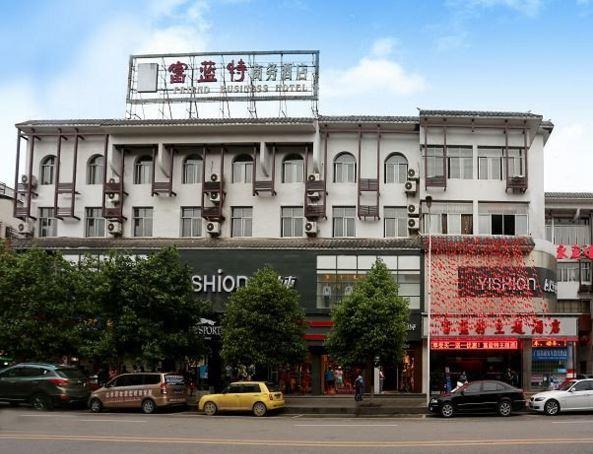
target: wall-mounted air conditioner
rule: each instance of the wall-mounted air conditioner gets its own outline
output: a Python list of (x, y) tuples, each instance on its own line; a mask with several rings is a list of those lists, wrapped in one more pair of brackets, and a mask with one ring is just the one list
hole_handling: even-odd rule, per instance
[(313, 237), (317, 235), (318, 231), (318, 226), (317, 222), (313, 221), (307, 221), (305, 224), (305, 232), (307, 236), (309, 236)]
[(404, 187), (406, 194), (411, 195), (412, 195), (416, 194), (417, 190), (417, 181), (413, 180), (409, 180), (405, 182)]
[(219, 222), (213, 221), (209, 221), (206, 225), (206, 231), (212, 236), (216, 236), (220, 235), (221, 231), (221, 225)]
[(413, 204), (408, 204), (407, 209), (408, 215), (412, 217), (418, 217), (420, 214), (420, 208), (419, 204), (415, 203), (411, 203)]
[(107, 229), (108, 233), (112, 235), (117, 236), (122, 234), (122, 222), (110, 221), (107, 224)]

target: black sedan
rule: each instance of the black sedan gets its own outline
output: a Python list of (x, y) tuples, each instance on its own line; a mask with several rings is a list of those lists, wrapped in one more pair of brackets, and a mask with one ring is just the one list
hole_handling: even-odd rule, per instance
[(451, 417), (457, 413), (474, 412), (478, 413), (489, 412), (496, 412), (501, 416), (510, 416), (513, 410), (520, 410), (525, 408), (525, 397), (522, 390), (514, 387), (503, 382), (492, 380), (484, 380), (467, 383), (451, 392), (431, 399), (429, 405), (430, 412), (446, 417)]

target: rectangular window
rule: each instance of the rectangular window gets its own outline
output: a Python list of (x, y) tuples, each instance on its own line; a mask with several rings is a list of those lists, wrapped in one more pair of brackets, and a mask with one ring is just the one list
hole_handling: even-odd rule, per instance
[(99, 206), (98, 208), (85, 208), (85, 237), (105, 237), (105, 220), (102, 216), (102, 210)]
[(508, 171), (510, 177), (524, 177), (525, 175), (524, 148), (509, 148), (507, 157), (508, 161)]
[(384, 207), (384, 237), (408, 237), (408, 225), (407, 227), (408, 217), (406, 207)]
[(444, 146), (428, 146), (426, 152), (427, 178), (441, 177), (445, 177), (444, 160)]
[(302, 207), (281, 207), (281, 237), (303, 237), (303, 228), (304, 220)]
[(201, 207), (181, 207), (181, 237), (200, 237), (202, 234), (202, 230)]
[(557, 265), (558, 282), (579, 282), (579, 266), (578, 262), (558, 262)]
[(333, 207), (333, 237), (353, 237), (356, 235), (355, 224), (355, 207)]
[(506, 235), (523, 236), (528, 235), (529, 231), (528, 222), (528, 204), (514, 203), (479, 203), (479, 218), (480, 234), (493, 235)]
[(283, 183), (295, 183), (304, 181), (303, 174), (303, 159), (299, 158), (300, 159), (292, 158), (287, 158), (283, 163)]
[(473, 179), (473, 151), (472, 147), (464, 146), (454, 146), (452, 147), (447, 147), (448, 177), (450, 179)]
[(501, 180), (503, 173), (503, 148), (497, 147), (478, 147), (478, 179), (484, 179)]
[(153, 207), (134, 207), (133, 210), (133, 237), (151, 237), (153, 234)]
[(589, 218), (580, 218), (575, 220), (572, 218), (555, 218), (547, 220), (546, 229), (546, 239), (555, 243), (556, 244), (574, 244), (583, 245), (591, 243), (591, 227), (589, 222)]
[(232, 207), (232, 213), (231, 236), (234, 237), (252, 237), (252, 207)]
[(54, 207), (44, 207), (39, 209), (39, 237), (53, 237), (57, 236), (57, 220), (54, 216)]
[(425, 234), (430, 230), (430, 234), (468, 235), (473, 234), (473, 204), (470, 202), (436, 202), (431, 205), (430, 214), (424, 203), (422, 207), (423, 219), (423, 230)]
[(242, 160), (233, 162), (232, 169), (232, 183), (251, 183), (253, 174), (253, 161), (249, 160)]

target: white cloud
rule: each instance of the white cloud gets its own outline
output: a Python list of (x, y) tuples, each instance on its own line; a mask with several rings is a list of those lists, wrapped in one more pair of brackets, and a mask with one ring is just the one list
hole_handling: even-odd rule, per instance
[(371, 51), (371, 55), (378, 57), (384, 57), (390, 55), (397, 43), (395, 39), (387, 37), (378, 39), (373, 43)]
[(466, 9), (502, 7), (506, 7), (531, 17), (536, 16), (542, 8), (543, 0), (452, 0), (448, 3)]
[(389, 59), (372, 56), (362, 58), (357, 65), (349, 69), (332, 69), (326, 70), (320, 82), (322, 86), (320, 90), (325, 98), (340, 97), (346, 98), (371, 94), (378, 94), (402, 96), (411, 95), (425, 90), (427, 86), (425, 79), (419, 74), (407, 72), (399, 63)]
[(585, 122), (574, 123), (561, 126), (556, 125), (545, 148), (545, 191), (578, 191), (593, 192), (593, 187), (591, 176), (591, 169), (593, 169), (593, 136), (590, 132), (593, 128), (593, 120)]

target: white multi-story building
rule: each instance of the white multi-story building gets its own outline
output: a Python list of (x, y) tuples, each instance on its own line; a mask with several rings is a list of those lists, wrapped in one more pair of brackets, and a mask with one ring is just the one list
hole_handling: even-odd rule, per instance
[[(385, 389), (426, 390), (425, 373), (428, 346), (422, 320), (430, 288), (439, 282), (425, 277), (425, 234), (462, 241), (484, 238), (492, 249), (495, 240), (521, 239), (525, 244), (517, 247), (524, 267), (554, 268), (545, 245), (544, 196), (544, 146), (554, 126), (533, 113), (422, 110), (415, 117), (327, 116), (305, 118), (154, 120), (72, 120), (28, 121), (16, 125), (20, 133), (15, 181), (22, 204), (15, 205), (15, 216), (21, 219), (35, 244), (64, 251), (68, 255), (118, 248), (142, 253), (166, 244), (175, 244), (193, 268), (195, 291), (223, 298), (256, 269), (269, 263), (299, 292), (309, 321), (310, 358), (298, 371), (303, 392), (321, 393), (326, 371), (335, 366), (323, 348), (323, 340), (331, 324), (328, 311), (333, 303), (351, 292), (358, 276), (366, 272), (378, 256), (391, 268), (402, 295), (408, 297), (412, 311), (407, 354), (403, 364), (386, 368)], [(486, 339), (482, 329), (479, 342), (470, 344), (484, 355), (501, 345), (517, 350), (514, 357), (528, 388), (531, 374), (531, 337), (522, 334), (502, 344)], [(536, 298), (552, 298), (549, 309), (554, 310), (553, 286), (543, 290), (543, 279)], [(501, 259), (491, 267), (493, 273), (517, 273), (516, 269), (501, 267)], [(486, 355), (482, 371), (468, 371), (475, 378), (486, 373)], [(437, 347), (445, 347), (446, 330)], [(459, 321), (473, 328), (474, 319)], [(219, 360), (211, 359), (214, 371)], [(499, 352), (502, 362), (509, 355)], [(495, 334), (500, 337), (503, 321)]]

